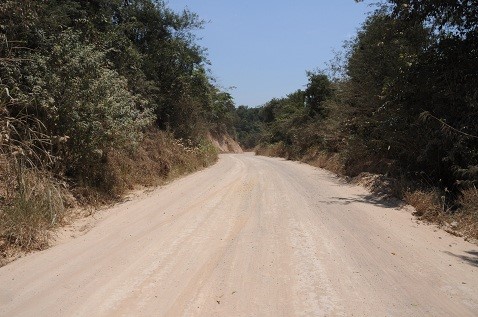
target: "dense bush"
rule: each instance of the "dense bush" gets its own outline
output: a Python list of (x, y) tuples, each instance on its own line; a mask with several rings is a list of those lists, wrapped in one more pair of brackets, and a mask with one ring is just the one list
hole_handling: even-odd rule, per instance
[[(91, 185), (98, 186), (101, 181), (101, 162), (111, 149), (134, 147), (141, 141), (143, 129), (151, 124), (153, 118), (149, 110), (144, 110), (144, 101), (127, 90), (127, 81), (108, 67), (103, 53), (94, 48), (94, 46), (81, 43), (77, 34), (68, 31), (61, 34), (48, 56), (34, 56), (34, 67), (30, 75), (32, 79), (32, 102), (37, 105), (42, 120), (51, 134), (62, 138), (66, 141), (54, 149), (53, 154), (61, 159), (58, 168), (65, 169), (66, 175), (75, 177)], [(96, 179), (90, 179), (96, 175)]]

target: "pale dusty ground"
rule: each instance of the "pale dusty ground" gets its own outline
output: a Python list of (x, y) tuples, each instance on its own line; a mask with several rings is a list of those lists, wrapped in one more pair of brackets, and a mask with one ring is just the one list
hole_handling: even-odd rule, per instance
[(233, 155), (223, 155), (215, 166), (184, 178), (101, 213), (92, 230), (85, 224), (80, 225), (85, 234), (73, 239), (66, 239), (50, 249), (24, 257), (0, 269), (0, 316), (478, 316), (478, 247), (430, 226), (417, 224), (412, 218), (410, 210), (393, 208), (373, 199), (363, 188), (344, 184), (327, 172), (303, 164), (245, 154)]

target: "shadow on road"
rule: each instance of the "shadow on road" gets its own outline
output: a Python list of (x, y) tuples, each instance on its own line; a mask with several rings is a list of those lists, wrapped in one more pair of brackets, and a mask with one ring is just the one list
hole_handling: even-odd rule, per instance
[(447, 251), (445, 251), (443, 252), (454, 257), (461, 258), (459, 259), (463, 260), (473, 266), (478, 267), (478, 251), (474, 250), (475, 251), (467, 251), (465, 252), (469, 255), (460, 255)]
[(342, 205), (348, 205), (354, 203), (362, 203), (371, 204), (387, 208), (398, 208), (403, 207), (404, 203), (397, 199), (385, 197), (381, 197), (371, 194), (365, 195), (359, 195), (353, 198), (347, 197), (330, 197), (330, 199), (321, 201), (322, 202), (329, 205), (337, 204)]

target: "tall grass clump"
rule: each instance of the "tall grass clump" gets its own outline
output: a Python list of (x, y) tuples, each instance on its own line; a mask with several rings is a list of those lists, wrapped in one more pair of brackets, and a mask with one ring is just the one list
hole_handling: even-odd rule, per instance
[(125, 150), (116, 150), (108, 153), (107, 162), (105, 168), (107, 181), (111, 195), (120, 195), (127, 190), (133, 189), (136, 185), (145, 186), (152, 186), (160, 184), (167, 180), (189, 173), (208, 166), (214, 163), (217, 159), (218, 152), (210, 142), (205, 139), (201, 140), (195, 144), (191, 141), (187, 140), (177, 139), (170, 133), (155, 129), (151, 129), (137, 147), (133, 151)]
[(420, 218), (426, 220), (432, 221), (433, 220), (438, 220), (443, 211), (444, 207), (442, 203), (442, 199), (437, 189), (433, 190), (422, 190), (408, 191), (404, 193), (404, 198), (405, 202), (409, 204), (415, 208), (415, 215)]
[(62, 222), (65, 209), (61, 191), (59, 186), (49, 177), (33, 171), (17, 171), (15, 176), (16, 178), (16, 189), (7, 196), (7, 203), (3, 204), (0, 214), (0, 238), (5, 246), (5, 249), (8, 245), (18, 247), (24, 250), (41, 249), (48, 245), (50, 229)]
[(474, 237), (473, 238), (478, 240), (478, 189), (474, 186), (470, 187), (470, 188), (463, 190), (459, 202), (461, 206), (461, 212), (459, 216), (459, 226), (466, 236)]
[[(4, 94), (0, 106), (0, 134), (0, 177), (2, 181), (0, 185), (0, 256), (4, 258), (12, 248), (24, 250), (41, 249), (48, 243), (49, 230), (63, 220), (64, 206), (61, 187), (46, 170), (46, 166), (52, 164), (55, 158), (50, 154), (51, 140), (45, 133), (45, 127), (42, 122), (28, 114), (24, 109), (17, 111), (15, 115), (11, 115), (8, 107), (13, 105), (13, 101), (6, 99)], [(8, 89), (2, 93), (8, 94)]]

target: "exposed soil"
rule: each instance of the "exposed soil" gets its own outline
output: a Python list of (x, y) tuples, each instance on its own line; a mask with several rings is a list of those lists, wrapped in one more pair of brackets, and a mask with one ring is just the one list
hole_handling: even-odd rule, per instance
[(236, 140), (233, 139), (230, 135), (226, 134), (222, 134), (208, 133), (208, 138), (212, 143), (216, 149), (217, 149), (222, 153), (243, 153), (243, 151), (241, 147)]

